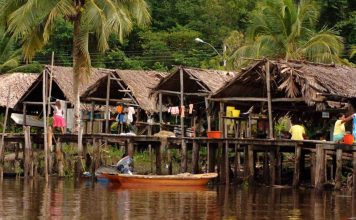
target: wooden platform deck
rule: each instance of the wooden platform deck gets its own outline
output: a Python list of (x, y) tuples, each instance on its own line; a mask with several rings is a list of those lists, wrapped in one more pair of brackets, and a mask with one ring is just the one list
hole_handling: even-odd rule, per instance
[[(307, 140), (299, 141), (280, 139), (229, 138), (211, 139), (205, 137), (187, 138), (168, 137), (164, 138), (153, 136), (145, 136), (143, 135), (135, 136), (112, 134), (84, 134), (82, 143), (100, 147), (97, 142), (108, 144), (117, 143), (125, 145), (127, 151), (133, 153), (136, 145), (151, 147), (156, 151), (156, 170), (157, 174), (162, 173), (161, 156), (163, 150), (168, 150), (173, 148), (180, 149), (182, 157), (181, 172), (187, 172), (187, 166), (188, 148), (191, 149), (192, 155), (192, 168), (191, 173), (199, 173), (199, 151), (202, 147), (207, 149), (207, 172), (214, 172), (217, 166), (219, 173), (220, 182), (228, 184), (232, 181), (227, 173), (231, 166), (231, 152), (234, 156), (234, 163), (235, 173), (237, 173), (237, 167), (243, 167), (244, 178), (248, 179), (250, 183), (254, 183), (254, 178), (256, 174), (256, 154), (262, 152), (265, 158), (263, 162), (264, 172), (268, 173), (267, 183), (272, 185), (281, 183), (281, 173), (282, 165), (281, 152), (291, 152), (295, 154), (294, 159), (294, 164), (293, 185), (297, 187), (300, 183), (300, 177), (302, 170), (304, 170), (306, 156), (308, 157), (310, 165), (311, 184), (318, 188), (322, 188), (324, 183), (332, 179), (335, 183), (335, 188), (340, 189), (341, 183), (343, 154), (347, 153), (352, 156), (353, 174), (353, 186), (354, 192), (356, 187), (356, 145), (348, 145), (327, 141)], [(54, 134), (53, 139), (65, 143), (77, 143), (77, 135), (73, 134)], [(16, 143), (26, 143), (24, 134), (5, 134), (5, 144)], [(328, 168), (327, 159), (328, 155), (332, 157), (336, 166), (334, 168), (333, 176), (328, 177), (327, 172)], [(39, 145), (43, 144), (43, 134), (30, 134), (30, 138), (32, 142)], [(244, 163), (240, 165), (241, 154), (244, 155)]]

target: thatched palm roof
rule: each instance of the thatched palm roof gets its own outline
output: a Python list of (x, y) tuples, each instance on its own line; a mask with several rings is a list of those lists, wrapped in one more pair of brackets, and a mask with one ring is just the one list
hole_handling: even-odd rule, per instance
[[(236, 72), (231, 72), (219, 70), (212, 70), (195, 68), (181, 67), (183, 70), (184, 92), (189, 93), (205, 92), (209, 93), (213, 93), (217, 91), (222, 86), (236, 75)], [(176, 68), (170, 75), (159, 83), (154, 89), (156, 91), (163, 90), (179, 92), (180, 90), (180, 68)]]
[[(53, 73), (52, 99), (56, 98), (70, 101), (73, 104), (75, 100), (73, 94), (73, 67), (67, 67), (55, 66), (54, 65), (52, 75)], [(20, 102), (27, 101), (42, 101), (42, 82), (43, 76), (41, 73), (32, 84), (26, 93), (21, 97)], [(87, 88), (95, 83), (99, 79), (103, 76), (107, 75), (110, 70), (93, 68), (91, 75), (86, 82), (81, 83), (79, 87), (79, 93), (82, 94)], [(46, 66), (45, 71), (50, 74), (51, 71), (51, 66)]]
[(10, 97), (9, 108), (14, 108), (14, 107), (30, 86), (35, 80), (38, 75), (37, 74), (21, 73), (13, 73), (9, 74), (6, 74), (0, 75), (0, 106), (6, 107), (7, 103), (8, 91), (10, 87)]
[[(72, 103), (74, 103), (75, 99), (73, 95), (73, 68), (71, 67), (65, 67), (55, 66), (53, 70), (53, 81), (57, 83), (64, 93), (65, 97)], [(107, 74), (113, 70), (111, 70), (99, 68), (92, 68), (91, 71), (92, 71), (90, 76), (87, 80), (86, 82), (81, 83), (79, 89), (79, 93), (80, 95), (84, 93), (87, 89), (89, 87), (95, 83), (102, 77), (107, 75)], [(50, 71), (52, 67), (48, 66), (46, 67), (47, 71)]]
[[(169, 73), (153, 71), (133, 70), (116, 70), (112, 72), (112, 77), (122, 80), (120, 82), (124, 87), (124, 89), (130, 90), (135, 102), (143, 109), (150, 112), (157, 112), (158, 108), (155, 101), (156, 97), (154, 96), (150, 96), (151, 90)], [(81, 97), (85, 99), (90, 97), (106, 99), (107, 76), (102, 76), (96, 83), (89, 87), (86, 90)], [(117, 91), (122, 89), (117, 80), (112, 80), (110, 86), (110, 99), (117, 99), (128, 98), (127, 93), (125, 97), (125, 92)]]
[[(329, 65), (298, 61), (290, 61), (286, 62), (281, 60), (275, 61), (270, 60), (271, 86), (271, 92), (272, 98), (300, 98), (309, 105), (313, 105), (330, 99), (331, 97), (336, 98), (351, 98), (356, 97), (356, 68), (340, 65)], [(240, 74), (211, 96), (215, 99), (233, 97), (266, 97), (266, 59), (254, 63), (248, 68), (244, 69)]]

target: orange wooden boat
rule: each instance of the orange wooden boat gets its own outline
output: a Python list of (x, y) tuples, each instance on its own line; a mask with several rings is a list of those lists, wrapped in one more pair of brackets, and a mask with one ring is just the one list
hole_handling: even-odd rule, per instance
[(107, 178), (111, 182), (115, 183), (119, 183), (123, 187), (146, 186), (203, 186), (207, 184), (211, 180), (217, 177), (217, 173), (213, 173), (195, 174), (186, 173), (174, 175), (135, 175), (123, 174), (107, 172), (102, 172), (100, 176), (102, 178)]

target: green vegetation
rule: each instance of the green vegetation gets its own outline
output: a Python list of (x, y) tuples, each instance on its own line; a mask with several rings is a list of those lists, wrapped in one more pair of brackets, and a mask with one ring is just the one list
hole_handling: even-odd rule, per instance
[[(52, 51), (55, 51), (55, 65), (71, 66), (75, 65), (127, 69), (144, 69), (169, 70), (174, 65), (210, 68), (221, 68), (222, 57), (215, 53), (208, 45), (195, 43), (194, 39), (198, 37), (211, 44), (228, 60), (227, 69), (235, 69), (241, 63), (242, 57), (266, 57), (288, 59), (305, 59), (317, 62), (356, 62), (355, 50), (356, 40), (356, 7), (353, 0), (340, 0), (336, 1), (324, 0), (263, 0), (259, 1), (239, 0), (203, 0), (191, 1), (187, 0), (105, 1), (101, 0), (87, 1), (57, 0), (22, 1), (0, 0), (0, 15), (2, 19), (2, 26), (0, 46), (0, 72), (7, 72), (20, 65), (28, 64), (31, 59), (42, 65), (50, 63)], [(23, 70), (30, 72), (40, 70), (36, 64), (37, 69)], [(80, 29), (78, 33), (74, 31), (79, 24)], [(148, 26), (149, 17), (148, 12), (152, 17)], [(225, 53), (222, 46), (227, 45)], [(15, 16), (21, 12), (22, 16)]]

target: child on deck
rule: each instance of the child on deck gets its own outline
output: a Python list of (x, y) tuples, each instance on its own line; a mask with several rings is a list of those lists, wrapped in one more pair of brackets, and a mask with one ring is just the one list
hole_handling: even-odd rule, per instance
[(64, 134), (65, 122), (64, 117), (64, 113), (61, 107), (61, 104), (59, 100), (56, 100), (56, 101), (55, 105), (52, 105), (52, 107), (54, 110), (54, 114), (53, 118), (54, 118), (53, 126), (54, 128), (59, 127), (61, 129), (61, 133)]

